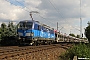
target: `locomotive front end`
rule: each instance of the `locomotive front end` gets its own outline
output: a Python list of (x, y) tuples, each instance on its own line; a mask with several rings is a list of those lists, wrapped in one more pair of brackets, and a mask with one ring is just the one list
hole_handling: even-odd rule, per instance
[(28, 44), (32, 43), (33, 38), (32, 40), (32, 38), (34, 35), (32, 31), (33, 23), (32, 21), (21, 21), (22, 22), (19, 22), (18, 28), (17, 31), (19, 40), (18, 38), (19, 45), (20, 44)]

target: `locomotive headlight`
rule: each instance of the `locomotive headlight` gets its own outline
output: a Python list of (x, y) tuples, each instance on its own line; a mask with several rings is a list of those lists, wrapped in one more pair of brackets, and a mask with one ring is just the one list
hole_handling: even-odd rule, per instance
[(30, 36), (30, 33), (26, 33), (25, 37), (26, 36)]
[(25, 37), (26, 36), (34, 36), (34, 34), (32, 33), (26, 33)]
[(33, 32), (32, 34), (31, 32), (30, 36), (34, 36)]

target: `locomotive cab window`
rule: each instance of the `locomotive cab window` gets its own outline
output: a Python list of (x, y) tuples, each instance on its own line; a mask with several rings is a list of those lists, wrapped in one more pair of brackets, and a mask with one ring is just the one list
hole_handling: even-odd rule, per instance
[(27, 28), (32, 29), (32, 24), (34, 23), (30, 22), (27, 22), (26, 25)]
[(33, 23), (31, 22), (20, 22), (19, 24), (19, 28), (25, 28), (32, 29), (32, 27)]
[(19, 27), (22, 27), (20, 28), (25, 27), (25, 24), (23, 23), (19, 23)]

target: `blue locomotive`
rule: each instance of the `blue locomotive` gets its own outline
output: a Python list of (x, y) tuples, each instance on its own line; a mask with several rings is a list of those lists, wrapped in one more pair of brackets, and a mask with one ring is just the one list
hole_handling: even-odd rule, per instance
[(18, 40), (19, 44), (28, 44), (32, 45), (43, 44), (48, 43), (49, 44), (54, 42), (55, 40), (55, 34), (54, 29), (46, 25), (39, 22), (40, 21), (28, 20), (24, 20), (26, 21), (21, 21), (19, 22), (17, 31), (19, 39)]

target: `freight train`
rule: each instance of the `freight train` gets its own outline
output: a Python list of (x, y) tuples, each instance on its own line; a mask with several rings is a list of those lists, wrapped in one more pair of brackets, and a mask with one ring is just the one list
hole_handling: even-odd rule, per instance
[(19, 44), (27, 44), (32, 45), (45, 44), (49, 44), (54, 43), (57, 42), (55, 43), (62, 42), (88, 42), (88, 40), (85, 40), (73, 37), (60, 34), (60, 33), (54, 30), (55, 29), (50, 27), (50, 26), (43, 24), (38, 21), (30, 20), (23, 20), (25, 21), (20, 21), (18, 25), (17, 31), (18, 35), (18, 39), (19, 38), (17, 42), (19, 42)]

